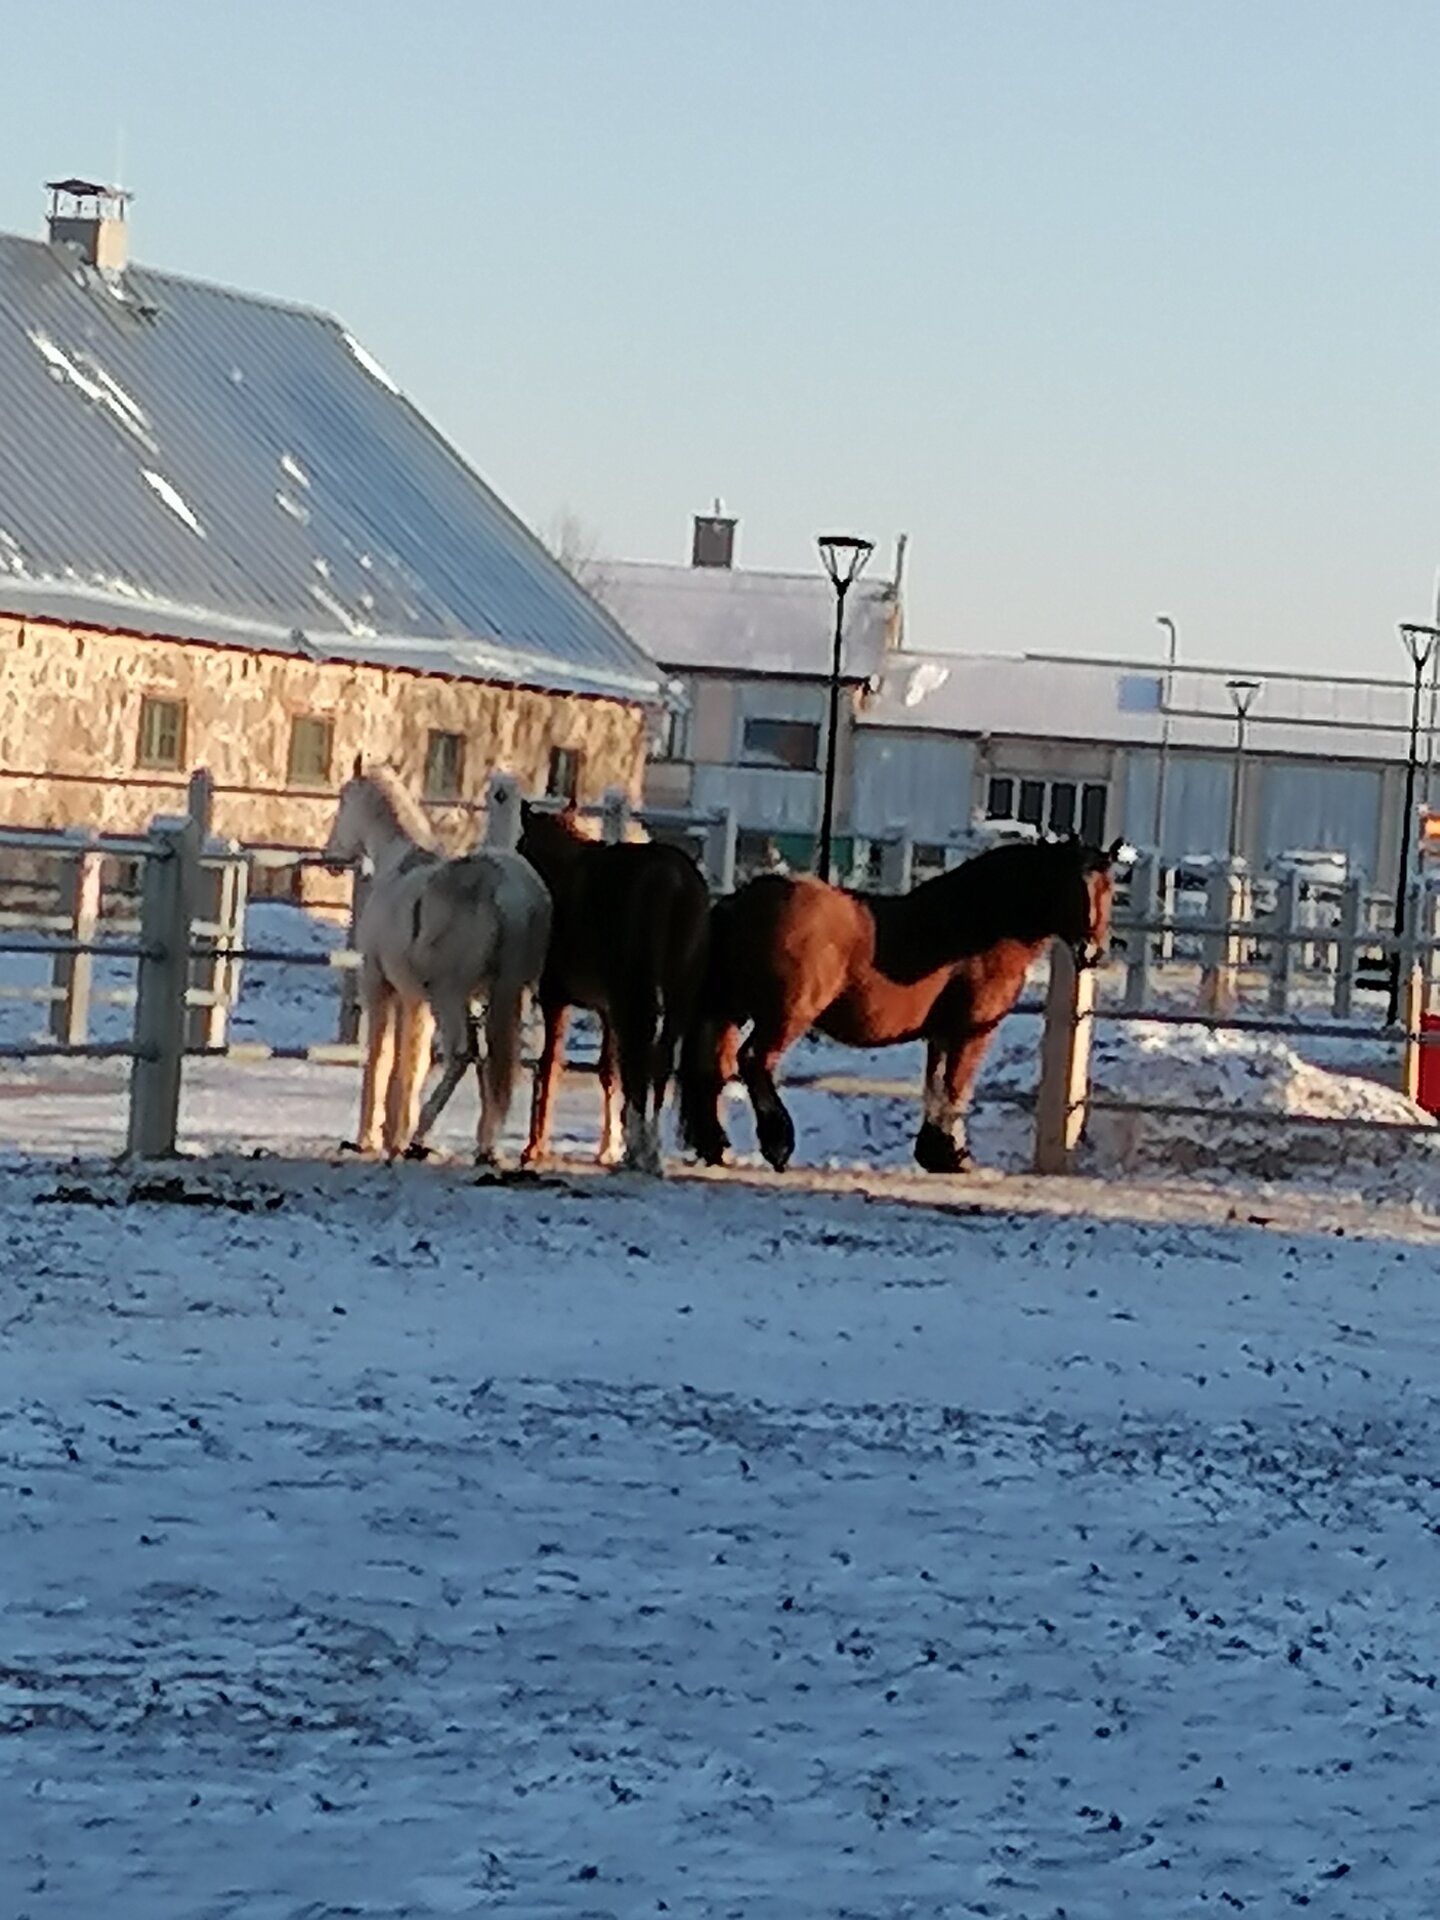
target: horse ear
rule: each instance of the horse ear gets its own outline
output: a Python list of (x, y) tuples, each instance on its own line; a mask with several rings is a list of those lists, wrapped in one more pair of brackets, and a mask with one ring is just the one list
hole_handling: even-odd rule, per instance
[(352, 777), (357, 778), (361, 777), (363, 766), (363, 757), (358, 751), (354, 758), (352, 770)]

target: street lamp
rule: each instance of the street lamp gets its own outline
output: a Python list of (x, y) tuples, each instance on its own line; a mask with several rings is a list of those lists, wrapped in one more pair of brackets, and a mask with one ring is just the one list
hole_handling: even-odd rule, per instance
[(873, 552), (873, 542), (849, 535), (818, 536), (817, 545), (835, 593), (836, 609), (828, 699), (828, 716), (822, 810), (815, 872), (828, 882), (830, 875), (844, 612), (846, 596)]
[(1225, 683), (1236, 714), (1236, 743), (1227, 839), (1229, 860), (1233, 866), (1239, 854), (1241, 789), (1248, 715), (1262, 689), (1261, 681), (1245, 678), (1231, 678)]
[(1412, 664), (1413, 687), (1399, 858), (1394, 907), (1394, 932), (1395, 946), (1391, 961), (1388, 1020), (1392, 1025), (1398, 1016), (1400, 994), (1401, 940), (1405, 930), (1405, 912), (1408, 889), (1412, 820), (1418, 758), (1418, 743), (1423, 682), (1426, 669), (1440, 639), (1440, 630), (1433, 626), (1403, 622), (1398, 629)]
[(1169, 615), (1159, 615), (1156, 622), (1167, 630), (1168, 638), (1166, 675), (1163, 683), (1161, 705), (1161, 734), (1158, 762), (1155, 809), (1154, 838), (1159, 867), (1164, 868), (1164, 831), (1168, 776), (1171, 723), (1170, 715), (1173, 698), (1173, 678), (1178, 656), (1178, 632), (1174, 621)]

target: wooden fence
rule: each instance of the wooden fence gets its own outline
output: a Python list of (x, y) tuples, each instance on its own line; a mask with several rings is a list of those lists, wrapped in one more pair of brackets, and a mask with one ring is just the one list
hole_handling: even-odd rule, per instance
[[(128, 1149), (143, 1158), (174, 1153), (184, 1056), (216, 1054), (239, 1061), (283, 1057), (351, 1063), (361, 1058), (353, 931), (364, 897), (364, 875), (355, 873), (349, 942), (338, 951), (322, 955), (246, 946), (247, 880), (252, 869), (316, 862), (316, 852), (293, 848), (247, 848), (209, 835), (211, 787), (203, 771), (191, 779), (187, 814), (157, 818), (146, 836), (83, 836), (17, 830), (0, 833), (0, 846), (51, 856), (59, 866), (55, 911), (0, 917), (0, 952), (46, 953), (52, 970), (49, 986), (16, 990), (50, 1001), (47, 1040), (33, 1045), (0, 1045), (0, 1057), (67, 1054), (131, 1059)], [(1096, 974), (1076, 971), (1066, 948), (1053, 949), (1035, 1111), (1035, 1166), (1046, 1173), (1070, 1168), (1088, 1113), (1116, 1106), (1090, 1090), (1088, 1068), (1090, 1039), (1096, 1018), (1199, 1019), (1210, 1026), (1336, 1038), (1376, 1036), (1375, 1026), (1304, 1026), (1289, 1018), (1297, 952), (1307, 943), (1335, 949), (1333, 1015), (1350, 1019), (1358, 960), (1367, 947), (1410, 982), (1403, 1030), (1389, 1033), (1402, 1054), (1402, 1082), (1416, 1086), (1427, 985), (1440, 941), (1410, 932), (1403, 941), (1366, 929), (1358, 887), (1333, 931), (1297, 924), (1298, 889), (1281, 886), (1279, 910), (1262, 920), (1235, 917), (1234, 875), (1214, 882), (1205, 919), (1197, 923), (1164, 911), (1156, 880), (1138, 861), (1131, 877), (1129, 911), (1116, 917), (1116, 934), (1124, 946), (1124, 994), (1119, 1010), (1096, 1009)], [(235, 1044), (227, 1027), (246, 962), (333, 967), (341, 976), (335, 1042), (305, 1048)], [(734, 815), (641, 811), (636, 817), (652, 833), (694, 845), (717, 892), (735, 883)], [(1177, 1014), (1148, 1005), (1157, 955), (1182, 931), (1202, 942), (1202, 1008)], [(127, 1042), (102, 1044), (88, 1038), (96, 958), (134, 961), (133, 1028)], [(1234, 981), (1257, 943), (1268, 954), (1269, 1020), (1239, 1018), (1232, 1013)], [(879, 877), (885, 890), (903, 890), (911, 878), (914, 850), (899, 831), (879, 845)], [(614, 793), (596, 808), (604, 840), (623, 839), (631, 818), (622, 796)], [(122, 867), (139, 873), (138, 913), (114, 882)]]

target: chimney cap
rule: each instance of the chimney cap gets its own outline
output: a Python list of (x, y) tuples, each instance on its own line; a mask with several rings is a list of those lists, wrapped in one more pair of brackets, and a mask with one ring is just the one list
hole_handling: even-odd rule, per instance
[(134, 196), (130, 191), (114, 186), (74, 177), (46, 182), (47, 191), (63, 193), (79, 198), (108, 198), (126, 202)]

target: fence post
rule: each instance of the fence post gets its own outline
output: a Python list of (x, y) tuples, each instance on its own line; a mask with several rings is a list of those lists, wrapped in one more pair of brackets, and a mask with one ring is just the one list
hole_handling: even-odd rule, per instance
[[(1126, 973), (1123, 1004), (1126, 1011), (1135, 1012), (1143, 1008), (1149, 999), (1151, 957), (1155, 937), (1146, 924), (1146, 931), (1126, 930)], [(1156, 855), (1142, 851), (1132, 865), (1129, 885), (1130, 918), (1152, 924), (1158, 917), (1159, 871)]]
[(1271, 1013), (1284, 1015), (1289, 1013), (1298, 944), (1301, 898), (1300, 874), (1293, 866), (1285, 869), (1278, 882), (1274, 916), (1275, 937), (1271, 945), (1268, 1008)]
[(629, 821), (629, 808), (628, 797), (622, 788), (608, 788), (601, 797), (601, 839), (604, 844), (613, 845), (625, 842)]
[(237, 842), (219, 843), (230, 857), (202, 859), (194, 876), (193, 927), (194, 947), (189, 968), (189, 982), (199, 997), (187, 1006), (186, 1048), (209, 1050), (225, 1048), (229, 1013), (238, 996), (241, 963), (232, 956), (242, 945), (249, 875)]
[(880, 890), (887, 894), (906, 894), (912, 888), (914, 846), (910, 834), (902, 827), (893, 827), (881, 842), (880, 873), (879, 878)]
[(1210, 874), (1206, 889), (1205, 920), (1213, 930), (1204, 935), (1201, 989), (1202, 1005), (1213, 1014), (1227, 1014), (1234, 1007), (1237, 991), (1237, 965), (1239, 942), (1233, 929), (1241, 914), (1245, 892), (1243, 877), (1231, 868), (1217, 865)]
[[(340, 1044), (351, 1047), (361, 1041), (362, 1013), (359, 990), (359, 970), (349, 966), (342, 971), (337, 1038)], [(350, 952), (357, 950), (359, 925), (371, 887), (371, 876), (357, 866), (352, 871), (352, 898), (345, 945)]]
[(1335, 949), (1336, 957), (1332, 1011), (1336, 1020), (1348, 1020), (1352, 1014), (1359, 945), (1364, 919), (1366, 885), (1364, 875), (1358, 871), (1348, 875), (1342, 891), (1338, 935)]
[(1052, 943), (1035, 1117), (1034, 1168), (1038, 1174), (1067, 1173), (1086, 1120), (1096, 978), (1095, 969), (1077, 967), (1071, 948), (1058, 941)]
[[(77, 946), (95, 942), (101, 907), (102, 854), (95, 845), (83, 845), (61, 864), (58, 888), (58, 911), (69, 918), (69, 937)], [(94, 955), (89, 951), (57, 954), (52, 964), (52, 985), (61, 996), (51, 1001), (49, 1020), (50, 1036), (64, 1046), (78, 1046), (87, 1039), (90, 999), (93, 983)], [(93, 843), (93, 832), (86, 837)]]
[(711, 814), (706, 830), (704, 863), (712, 892), (726, 895), (734, 890), (738, 828), (734, 809), (728, 806)]
[(1175, 934), (1178, 892), (1177, 868), (1171, 867), (1160, 869), (1158, 892), (1159, 917), (1164, 921), (1165, 930), (1161, 936), (1158, 957), (1161, 965), (1171, 965), (1175, 960)]
[(1402, 1007), (1404, 1024), (1402, 1060), (1402, 1090), (1409, 1099), (1418, 1103), (1423, 1035), (1423, 1020), (1428, 996), (1424, 967), (1417, 962), (1411, 966), (1406, 976)]
[(140, 945), (127, 1148), (130, 1154), (143, 1159), (165, 1158), (175, 1153), (186, 1022), (185, 1000), (193, 882), (199, 849), (199, 826), (194, 816), (155, 818), (150, 833), (152, 851), (145, 857), (142, 881)]

